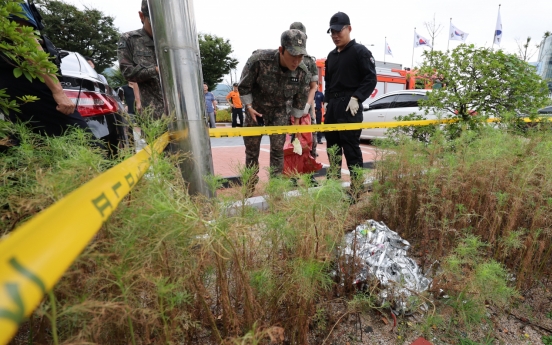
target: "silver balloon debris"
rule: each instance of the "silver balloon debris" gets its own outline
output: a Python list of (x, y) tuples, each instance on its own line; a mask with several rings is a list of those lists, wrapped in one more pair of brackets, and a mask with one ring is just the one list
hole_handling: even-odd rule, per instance
[[(413, 296), (428, 289), (431, 281), (425, 277), (416, 262), (407, 256), (407, 252), (410, 247), (410, 243), (402, 238), (395, 232), (389, 229), (383, 222), (379, 223), (373, 220), (368, 220), (349, 233), (345, 237), (345, 245), (343, 249), (349, 272), (354, 266), (356, 274), (353, 284), (362, 290), (374, 276), (379, 281), (381, 289), (379, 295), (381, 303), (390, 302), (396, 313), (404, 313), (420, 307), (424, 310), (425, 304)], [(343, 272), (344, 266), (339, 270)]]

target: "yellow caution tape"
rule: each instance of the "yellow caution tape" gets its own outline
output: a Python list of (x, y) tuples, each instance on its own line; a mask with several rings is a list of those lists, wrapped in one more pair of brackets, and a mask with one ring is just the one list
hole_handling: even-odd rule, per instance
[[(137, 154), (105, 172), (69, 194), (16, 229), (0, 242), (0, 344), (7, 344), (16, 332), (20, 323), (29, 316), (45, 295), (51, 289), (82, 251), (123, 199), (130, 191), (150, 166), (151, 148), (148, 146)], [(169, 133), (164, 133), (154, 144), (154, 150), (161, 153), (169, 141)]]
[(326, 124), (310, 125), (306, 126), (302, 125), (276, 126), (252, 127), (226, 128), (213, 128), (209, 129), (209, 133), (210, 137), (224, 137), (247, 136), (253, 136), (279, 134), (296, 133), (321, 132), (351, 130), (374, 128), (388, 128), (406, 126), (417, 126), (450, 123), (455, 122), (455, 120), (421, 120), (417, 121), (374, 122), (339, 124)]
[[(453, 123), (459, 121), (454, 119), (442, 119), (440, 120), (427, 120), (405, 121), (381, 122), (368, 122), (340, 124), (326, 124), (310, 125), (306, 126), (302, 125), (276, 126), (252, 127), (226, 128), (222, 127), (209, 129), (209, 136), (218, 138), (223, 137), (254, 136), (280, 134), (295, 133), (322, 132), (366, 129), (377, 128), (390, 128), (408, 126), (423, 126), (428, 125)], [(487, 122), (497, 122), (499, 119), (488, 119)], [(528, 118), (524, 118), (523, 121), (528, 122), (533, 122)]]

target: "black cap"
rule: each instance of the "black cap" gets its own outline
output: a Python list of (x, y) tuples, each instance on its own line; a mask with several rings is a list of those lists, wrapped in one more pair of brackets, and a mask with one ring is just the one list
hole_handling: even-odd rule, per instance
[(239, 87), (238, 83), (233, 83), (233, 86), (237, 87), (238, 85)]
[(342, 12), (338, 12), (332, 16), (330, 20), (330, 26), (328, 30), (327, 31), (329, 34), (332, 29), (336, 31), (341, 31), (345, 25), (350, 25), (350, 20), (347, 14), (346, 14)]

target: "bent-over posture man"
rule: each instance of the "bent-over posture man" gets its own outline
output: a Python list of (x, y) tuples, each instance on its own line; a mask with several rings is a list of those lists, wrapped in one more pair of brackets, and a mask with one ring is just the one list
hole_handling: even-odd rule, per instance
[[(296, 125), (302, 116), (307, 100), (307, 95), (305, 90), (308, 86), (307, 71), (306, 67), (302, 62), (303, 56), (307, 54), (306, 49), (306, 35), (300, 31), (292, 29), (281, 33), (281, 45), (278, 49), (270, 50), (256, 50), (248, 60), (242, 72), (241, 79), (238, 89), (246, 109), (245, 127), (259, 126), (258, 119), (263, 118), (265, 126), (279, 126), (288, 125), (290, 116), (294, 116)], [(284, 158), (283, 148), (285, 140), (285, 134), (279, 135), (270, 135), (270, 169), (271, 176), (278, 176), (283, 172)], [(254, 167), (258, 175), (260, 145), (262, 136), (244, 137), (247, 167)], [(249, 183), (249, 192), (252, 193), (258, 180), (258, 176), (256, 174)]]

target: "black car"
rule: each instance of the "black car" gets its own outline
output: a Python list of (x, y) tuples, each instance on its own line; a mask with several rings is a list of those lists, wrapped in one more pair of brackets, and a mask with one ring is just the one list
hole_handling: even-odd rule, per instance
[(112, 88), (101, 80), (97, 73), (87, 62), (83, 56), (78, 53), (65, 51), (61, 51), (62, 59), (60, 71), (61, 75), (60, 82), (67, 96), (77, 105), (77, 109), (88, 124), (95, 137), (102, 140), (110, 150), (112, 155), (116, 155), (119, 149), (122, 148), (128, 144), (128, 127), (125, 120), (121, 115), (124, 111), (124, 107), (119, 98), (114, 92)]

